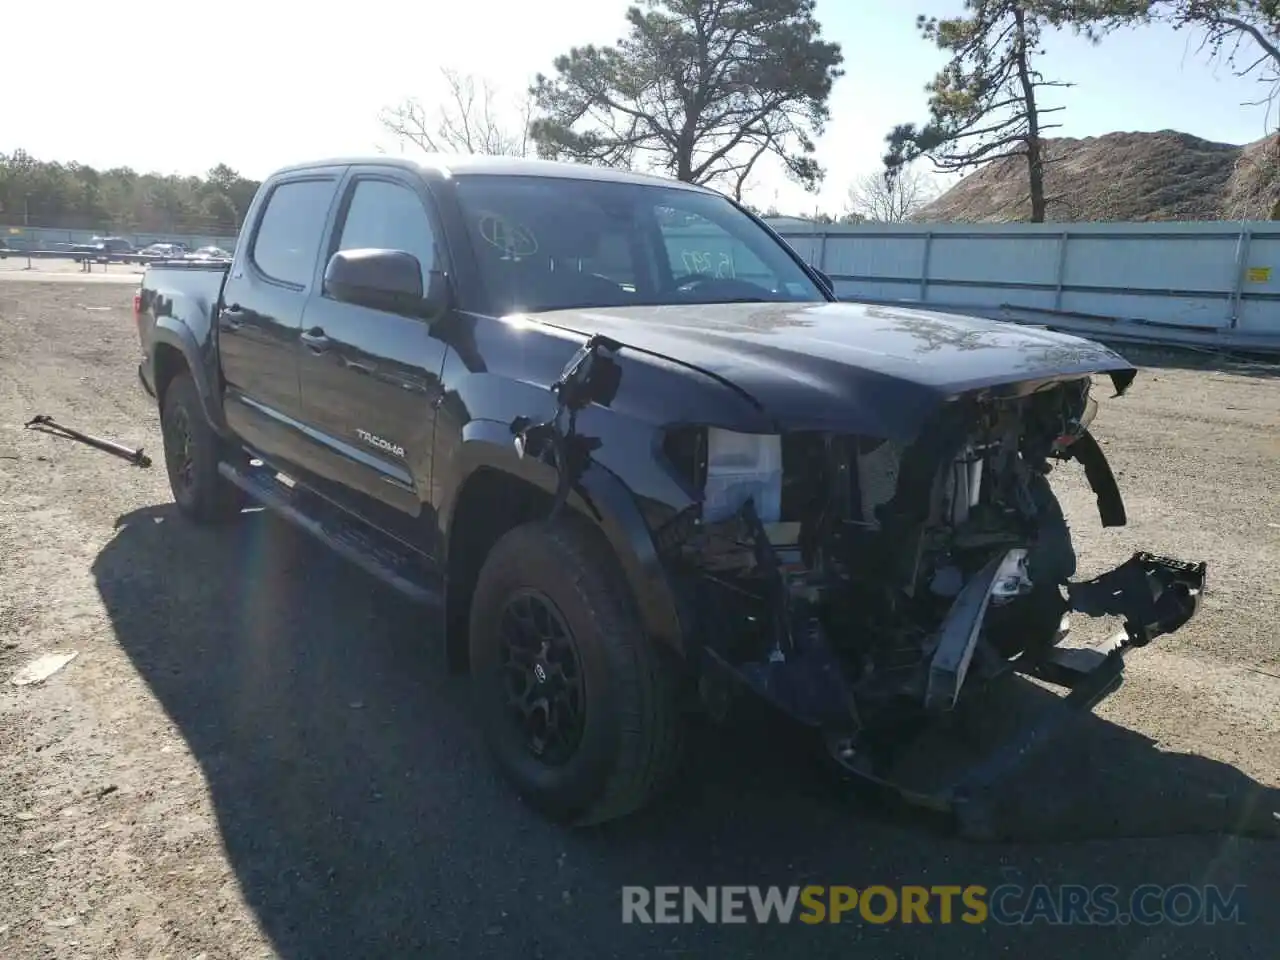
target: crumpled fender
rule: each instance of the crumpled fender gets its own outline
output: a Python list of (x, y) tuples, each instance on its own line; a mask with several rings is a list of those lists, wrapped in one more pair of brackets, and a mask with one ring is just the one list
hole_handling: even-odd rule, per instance
[[(577, 478), (566, 505), (599, 528), (612, 548), (630, 588), (644, 627), (651, 637), (678, 651), (683, 651), (684, 642), (676, 601), (647, 525), (633, 494), (617, 475), (595, 460), (589, 460)], [(473, 420), (464, 427), (461, 446), (455, 455), (453, 471), (458, 481), (442, 503), (439, 517), (441, 528), (452, 536), (453, 509), (470, 476), (482, 468), (497, 469), (530, 483), (554, 498), (559, 480), (558, 471), (549, 464), (532, 456), (518, 457), (509, 424), (490, 420)]]

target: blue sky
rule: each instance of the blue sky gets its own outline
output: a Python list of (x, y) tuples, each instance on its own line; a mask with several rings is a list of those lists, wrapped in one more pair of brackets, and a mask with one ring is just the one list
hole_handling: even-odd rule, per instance
[[(480, 0), (444, 5), (411, 0), (370, 0), (330, 7), (291, 0), (221, 0), (217, 3), (104, 4), (95, 0), (65, 0), (55, 4), (15, 3), (5, 12), (6, 35), (35, 41), (7, 43), (1, 74), (5, 82), (31, 85), (0, 95), (0, 152), (23, 147), (40, 157), (193, 174), (222, 161), (255, 178), (289, 162), (391, 147), (376, 118), (379, 108), (411, 95), (429, 99), (439, 88), (439, 67), (451, 67), (489, 78), (512, 96), (569, 45), (616, 40), (627, 3), (613, 0), (562, 0), (538, 3)], [(1092, 136), (1115, 130), (1179, 129), (1212, 140), (1242, 143), (1265, 134), (1264, 110), (1241, 104), (1258, 96), (1256, 85), (1206, 63), (1194, 36), (1153, 29), (1118, 34), (1098, 48), (1071, 36), (1050, 35), (1042, 68), (1048, 78), (1072, 81), (1077, 87), (1050, 92), (1053, 102), (1066, 106), (1057, 135)], [(819, 146), (829, 177), (815, 199), (768, 170), (757, 178), (748, 200), (789, 210), (840, 209), (851, 180), (877, 169), (884, 135), (896, 122), (924, 119), (926, 84), (943, 58), (917, 36), (915, 13), (945, 15), (961, 8), (958, 0), (817, 0), (826, 36), (843, 44), (847, 69), (831, 101), (833, 119)]]

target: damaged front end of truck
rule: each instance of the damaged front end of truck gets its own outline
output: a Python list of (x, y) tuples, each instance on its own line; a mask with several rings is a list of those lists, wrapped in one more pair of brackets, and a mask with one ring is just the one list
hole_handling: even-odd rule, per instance
[[(972, 831), (983, 821), (985, 790), (1044, 742), (1073, 710), (1090, 708), (1120, 684), (1125, 652), (1181, 627), (1198, 611), (1207, 567), (1140, 552), (1106, 574), (1080, 581), (1070, 529), (1051, 482), (1054, 471), (1076, 460), (1093, 492), (1104, 528), (1127, 523), (1124, 502), (1102, 449), (1089, 429), (1097, 408), (1091, 374), (1067, 373), (967, 390), (940, 403), (909, 438), (801, 429), (764, 435), (694, 425), (669, 428), (662, 455), (700, 497), (652, 531), (657, 554), (680, 604), (704, 707), (722, 717), (735, 692), (750, 691), (821, 734), (831, 759), (851, 775), (893, 789), (915, 803), (960, 814)], [(577, 435), (575, 411), (592, 402), (608, 405), (619, 387), (618, 342), (596, 335), (581, 349), (552, 390), (559, 402), (556, 418), (538, 425), (523, 417), (511, 425), (519, 449), (548, 449), (561, 477), (556, 509), (562, 507), (598, 440)], [(922, 764), (914, 749), (967, 712), (1002, 711), (994, 693), (1018, 674), (1067, 690), (1039, 715), (1018, 720), (999, 743), (962, 763), (949, 745)], [(1072, 614), (1120, 619), (1123, 629), (1102, 647), (1063, 647)], [(1109, 374), (1118, 397), (1136, 376), (1129, 367)]]
[[(1093, 580), (1079, 581), (1070, 530), (1050, 481), (1054, 468), (1079, 461), (1095, 494), (1103, 526), (1124, 525), (1125, 507), (1109, 466), (1089, 426), (1095, 410), (1090, 376), (1002, 393), (961, 397), (945, 406), (910, 444), (877, 437), (802, 432), (760, 437), (692, 427), (669, 435), (667, 452), (705, 493), (703, 500), (658, 532), (659, 551), (674, 581), (683, 588), (707, 662), (702, 685), (708, 703), (724, 702), (725, 686), (751, 689), (797, 720), (821, 730), (834, 761), (857, 776), (895, 786), (923, 804), (951, 809), (1028, 753), (1048, 732), (1053, 716), (1025, 725), (1005, 743), (948, 782), (923, 787), (894, 782), (894, 766), (917, 737), (986, 695), (1000, 678), (1019, 672), (1071, 690), (1062, 705), (1089, 708), (1119, 684), (1124, 652), (1180, 627), (1198, 610), (1207, 568), (1143, 553)], [(1073, 613), (1121, 618), (1124, 630), (1104, 650), (1060, 649)], [(1131, 371), (1116, 377), (1117, 393), (1132, 379)]]

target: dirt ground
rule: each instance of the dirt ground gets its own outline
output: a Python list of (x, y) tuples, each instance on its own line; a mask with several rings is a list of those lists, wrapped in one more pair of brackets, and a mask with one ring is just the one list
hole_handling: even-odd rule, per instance
[[(38, 412), (160, 454), (157, 413), (136, 383), (137, 345), (127, 280), (19, 281), (6, 269), (0, 284), (0, 957), (33, 958), (601, 957), (648, 956), (839, 957), (864, 948), (884, 956), (1099, 955), (1137, 958), (1274, 956), (1280, 929), (1280, 734), (1280, 485), (1280, 366), (1211, 362), (1202, 356), (1129, 352), (1145, 366), (1129, 397), (1103, 401), (1096, 426), (1127, 498), (1130, 527), (1102, 532), (1087, 486), (1068, 469), (1060, 485), (1087, 574), (1106, 569), (1137, 547), (1211, 563), (1203, 614), (1182, 631), (1130, 656), (1127, 684), (1007, 785), (1002, 839), (985, 845), (956, 840), (941, 825), (848, 795), (768, 729), (699, 734), (689, 774), (672, 797), (636, 818), (590, 831), (562, 831), (528, 812), (494, 776), (469, 719), (463, 680), (449, 675), (422, 613), (262, 513), (221, 534), (190, 528), (175, 516), (161, 467), (146, 471), (22, 426)], [(619, 922), (622, 884), (1039, 884), (1244, 884), (1243, 925), (1073, 927), (970, 925), (638, 926)], [(79, 654), (63, 670), (36, 686), (11, 685), (16, 671), (48, 651)]]

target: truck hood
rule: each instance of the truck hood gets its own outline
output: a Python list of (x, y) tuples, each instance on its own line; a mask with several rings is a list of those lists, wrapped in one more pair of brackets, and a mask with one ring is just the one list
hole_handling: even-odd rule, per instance
[(903, 439), (912, 437), (941, 404), (975, 391), (1022, 392), (1044, 383), (1108, 372), (1121, 393), (1136, 375), (1136, 369), (1112, 350), (1086, 339), (1011, 323), (898, 307), (848, 303), (753, 303), (655, 306), (548, 311), (531, 319), (588, 336), (601, 333), (635, 349), (662, 355), (728, 383), (745, 393), (782, 430), (824, 430)]

